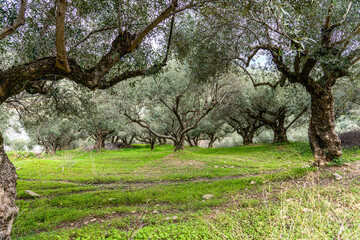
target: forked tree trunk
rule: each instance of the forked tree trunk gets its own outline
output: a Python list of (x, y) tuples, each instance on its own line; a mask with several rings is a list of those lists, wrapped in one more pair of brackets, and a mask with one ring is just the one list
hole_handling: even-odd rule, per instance
[(2, 134), (0, 132), (0, 240), (6, 240), (10, 239), (10, 236), (14, 219), (19, 211), (18, 207), (15, 204), (16, 194), (17, 196), (16, 190), (16, 186), (17, 176), (14, 165), (11, 163), (4, 150)]
[(213, 146), (214, 144), (217, 139), (218, 138), (213, 135), (210, 135), (210, 139), (208, 144), (208, 148), (213, 148)]
[(193, 138), (188, 140), (191, 140), (189, 142), (191, 147), (198, 147), (199, 143), (199, 142), (198, 138)]
[(334, 159), (341, 157), (342, 153), (341, 147), (341, 143), (340, 139), (335, 131), (335, 122), (334, 99), (330, 89), (326, 89), (324, 94), (319, 95), (311, 94), (311, 115), (309, 128), (308, 132), (311, 149), (312, 149), (315, 161), (314, 164), (316, 166), (324, 166), (328, 162), (330, 162)]
[(188, 137), (186, 140), (188, 143), (190, 147), (194, 147), (194, 145), (192, 141), (191, 142), (191, 138)]

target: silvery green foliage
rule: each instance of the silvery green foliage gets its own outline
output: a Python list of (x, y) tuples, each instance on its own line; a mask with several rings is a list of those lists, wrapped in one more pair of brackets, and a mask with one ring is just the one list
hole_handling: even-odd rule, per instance
[(31, 95), (19, 100), (22, 104), (17, 106), (18, 110), (20, 113), (20, 122), (33, 142), (44, 147), (47, 153), (62, 149), (67, 149), (75, 147), (74, 142), (78, 139), (84, 136), (79, 120), (83, 118), (81, 102), (79, 101), (78, 86), (68, 81), (61, 81), (51, 89), (47, 95), (37, 96), (33, 96)]
[[(133, 85), (125, 90), (118, 93), (123, 95), (122, 105), (123, 110), (130, 114), (135, 118), (144, 121), (151, 128), (162, 135), (177, 136), (183, 129), (196, 124), (200, 116), (202, 116), (212, 104), (220, 98), (223, 93), (222, 87), (216, 92), (216, 87), (221, 85), (221, 81), (215, 82), (198, 82), (191, 78), (190, 70), (188, 65), (180, 63), (176, 61), (171, 61), (166, 69), (161, 74), (141, 80), (141, 84), (135, 81)], [(129, 91), (134, 94), (125, 94)], [(178, 116), (173, 112), (177, 112)]]
[[(221, 109), (225, 118), (231, 126), (244, 128), (244, 129), (253, 124), (257, 125), (262, 124), (260, 120), (253, 117), (259, 115), (271, 121), (275, 121), (274, 116), (270, 115), (271, 112), (276, 112), (281, 108), (286, 109), (286, 117), (285, 126), (291, 122), (304, 108), (308, 107), (310, 102), (308, 97), (303, 90), (301, 86), (291, 85), (287, 85), (273, 89), (267, 86), (262, 86), (254, 87), (247, 75), (240, 72), (235, 72), (231, 75), (232, 79), (232, 86), (226, 97), (221, 105)], [(261, 81), (269, 81), (267, 79), (277, 77), (273, 73), (266, 71), (258, 71), (260, 70), (252, 72), (253, 78), (261, 79)], [(300, 126), (304, 124), (309, 117), (305, 114), (294, 123), (293, 127)], [(257, 134), (261, 133), (261, 127), (257, 132)], [(258, 123), (253, 122), (258, 120)]]
[(12, 115), (12, 110), (5, 106), (5, 104), (1, 105), (0, 106), (0, 126), (1, 132), (9, 127), (10, 119), (13, 114)]

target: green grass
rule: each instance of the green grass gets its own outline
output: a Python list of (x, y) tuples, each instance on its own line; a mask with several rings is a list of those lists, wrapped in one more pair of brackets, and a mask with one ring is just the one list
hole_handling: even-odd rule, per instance
[[(220, 148), (215, 149), (187, 148), (182, 152), (173, 153), (171, 146), (161, 146), (152, 151), (143, 146), (115, 151), (87, 152), (77, 150), (65, 151), (39, 159), (31, 155), (12, 153), (8, 154), (18, 169), (18, 197), (17, 204), (20, 208), (20, 213), (15, 222), (13, 232), (13, 239), (126, 239), (131, 237), (135, 239), (239, 239), (243, 238), (258, 239), (276, 239), (283, 235), (289, 220), (294, 227), (300, 224), (323, 224), (327, 221), (316, 223), (302, 218), (301, 208), (310, 207), (303, 201), (295, 207), (285, 200), (290, 196), (310, 202), (319, 190), (310, 189), (310, 194), (304, 190), (290, 189), (272, 192), (274, 185), (304, 176), (317, 169), (308, 167), (313, 158), (307, 144), (303, 143), (291, 143), (283, 145), (262, 145), (246, 147)], [(358, 151), (347, 150), (344, 154), (343, 161), (358, 161)], [(300, 231), (292, 229), (289, 233), (294, 240), (301, 236)], [(29, 197), (24, 190), (32, 190), (42, 197)], [(333, 226), (326, 227), (320, 226), (329, 230), (329, 236), (339, 229)], [(265, 191), (270, 196), (266, 203), (259, 198)], [(353, 188), (351, 197), (358, 199), (358, 192)], [(208, 200), (203, 199), (204, 194), (213, 194), (212, 198)], [(283, 211), (287, 212), (288, 218), (281, 218)], [(326, 198), (327, 189), (320, 189)], [(318, 212), (321, 213), (325, 210), (319, 207)]]
[[(311, 159), (311, 155), (307, 154), (302, 154), (295, 146), (289, 145), (284, 150), (284, 146), (262, 145), (263, 146), (223, 148), (215, 149), (187, 148), (184, 152), (176, 153), (166, 159), (163, 158), (173, 152), (172, 147), (168, 146), (157, 147), (155, 151), (151, 151), (147, 148), (127, 149), (116, 151), (84, 152), (79, 150), (65, 151), (60, 152), (53, 156), (41, 159), (31, 158), (19, 158), (14, 161), (17, 167), (20, 167), (19, 174), (19, 179), (30, 180), (41, 180), (64, 181), (83, 183), (104, 183), (127, 182), (138, 182), (187, 180), (204, 177), (207, 178), (212, 178), (224, 176), (235, 176), (249, 174), (258, 174), (267, 171), (282, 169), (283, 170), (289, 169), (295, 167), (301, 167), (306, 166)], [(286, 151), (286, 155), (281, 153)]]

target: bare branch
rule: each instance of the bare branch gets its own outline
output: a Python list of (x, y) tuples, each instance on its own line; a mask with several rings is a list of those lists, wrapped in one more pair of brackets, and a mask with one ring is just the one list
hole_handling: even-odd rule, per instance
[(352, 61), (351, 64), (353, 65), (354, 64), (358, 61), (360, 60), (360, 56), (357, 56), (359, 57), (355, 57)]
[(162, 62), (164, 63), (156, 64), (155, 64), (149, 68), (140, 70), (127, 71), (113, 78), (109, 81), (100, 81), (98, 84), (97, 89), (105, 89), (110, 87), (122, 81), (126, 80), (130, 78), (138, 77), (139, 76), (143, 76), (149, 73), (154, 73), (159, 71), (162, 67), (166, 65), (166, 63)]
[(354, 31), (347, 37), (332, 44), (331, 47), (333, 47), (337, 45), (339, 45), (343, 43), (345, 43), (342, 50), (341, 52), (341, 54), (344, 50), (343, 49), (345, 49), (349, 44), (351, 40), (352, 39), (360, 33), (360, 24), (358, 24)]
[(238, 66), (243, 69), (243, 71), (247, 74), (250, 79), (252, 83), (255, 88), (261, 86), (268, 86), (274, 89), (278, 87), (277, 86), (285, 82), (286, 80), (286, 76), (284, 79), (284, 75), (282, 75), (281, 79), (273, 84), (269, 82), (257, 83), (256, 82), (249, 71), (244, 67), (239, 64), (235, 63)]
[(27, 0), (21, 0), (21, 4), (20, 9), (18, 15), (16, 19), (11, 26), (0, 31), (0, 40), (16, 31), (16, 29), (23, 25), (25, 22), (25, 14), (27, 6)]
[(266, 22), (258, 19), (252, 14), (254, 13), (251, 13), (252, 17), (251, 20), (252, 20), (265, 26), (267, 30), (270, 30), (288, 39), (288, 40), (292, 40), (292, 38), (285, 32), (283, 32), (278, 29), (276, 29), (271, 26)]

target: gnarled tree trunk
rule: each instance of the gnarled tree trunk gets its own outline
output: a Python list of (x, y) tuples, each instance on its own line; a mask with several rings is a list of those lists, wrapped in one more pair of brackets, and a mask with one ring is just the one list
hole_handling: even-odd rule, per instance
[(284, 125), (280, 126), (276, 126), (276, 127), (272, 129), (274, 133), (274, 136), (273, 143), (283, 143), (288, 142), (287, 134), (287, 130), (284, 126)]
[(94, 150), (100, 150), (105, 148), (105, 142), (107, 135), (108, 137), (109, 132), (107, 131), (102, 131), (100, 130), (96, 132), (94, 148)]
[(330, 162), (334, 159), (341, 157), (342, 153), (341, 148), (341, 143), (340, 139), (335, 131), (335, 122), (334, 99), (330, 89), (326, 89), (324, 93), (316, 95), (314, 94), (311, 95), (311, 116), (309, 128), (308, 132), (310, 144), (315, 160), (314, 165), (319, 166), (324, 166), (328, 162)]
[(243, 140), (243, 145), (246, 145), (253, 144), (254, 133), (249, 133), (245, 134), (239, 134), (242, 136)]
[(183, 150), (184, 148), (185, 139), (185, 135), (181, 136), (179, 140), (175, 142), (174, 140), (174, 144), (175, 148), (174, 151)]
[(17, 193), (16, 192), (16, 184), (17, 176), (14, 165), (11, 163), (4, 150), (2, 134), (0, 132), (0, 240), (6, 240), (10, 239), (11, 229), (12, 231), (12, 225), (15, 217), (19, 211), (18, 207), (15, 205), (15, 201)]

